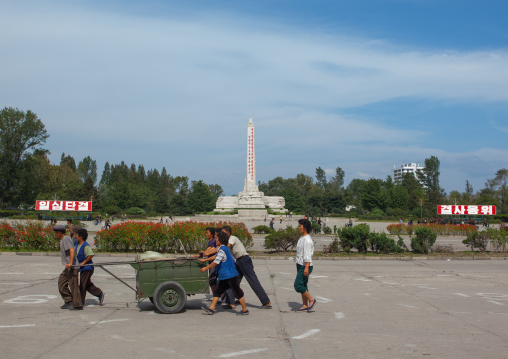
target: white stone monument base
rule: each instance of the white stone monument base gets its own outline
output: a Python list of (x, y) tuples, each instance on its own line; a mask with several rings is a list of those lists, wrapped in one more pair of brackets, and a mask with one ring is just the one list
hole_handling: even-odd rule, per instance
[(238, 216), (240, 217), (257, 218), (261, 219), (268, 215), (266, 209), (239, 209), (238, 212)]

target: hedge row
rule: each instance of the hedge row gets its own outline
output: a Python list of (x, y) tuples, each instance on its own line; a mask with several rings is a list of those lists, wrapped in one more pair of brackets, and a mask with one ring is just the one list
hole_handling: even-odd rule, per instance
[(476, 226), (467, 224), (456, 225), (450, 224), (440, 224), (432, 223), (430, 224), (419, 224), (414, 225), (402, 224), (391, 224), (387, 226), (387, 229), (390, 234), (394, 234), (398, 235), (405, 234), (409, 235), (415, 233), (417, 228), (429, 228), (431, 232), (437, 235), (468, 235), (474, 233), (478, 231)]
[(36, 221), (23, 224), (10, 225), (5, 223), (0, 226), (0, 249), (21, 250), (59, 251), (59, 240), (55, 235), (50, 224)]
[(209, 222), (205, 223), (195, 222), (178, 222), (167, 224), (148, 222), (122, 222), (114, 225), (109, 229), (102, 230), (96, 233), (95, 238), (95, 244), (98, 251), (115, 252), (135, 252), (154, 251), (164, 253), (172, 253), (183, 252), (184, 248), (187, 253), (195, 253), (206, 248), (208, 241), (205, 236), (206, 227), (222, 227), (227, 225), (232, 227), (232, 233), (239, 238), (247, 249), (252, 248), (252, 237), (244, 223), (220, 222)]

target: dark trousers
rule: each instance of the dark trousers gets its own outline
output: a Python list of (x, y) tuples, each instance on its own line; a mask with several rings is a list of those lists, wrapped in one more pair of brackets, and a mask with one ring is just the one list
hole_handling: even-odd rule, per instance
[(237, 276), (232, 278), (228, 279), (219, 280), (219, 282), (217, 287), (213, 294), (214, 297), (221, 297), (222, 294), (228, 290), (231, 290), (235, 298), (239, 299), (244, 297), (244, 293), (242, 289), (240, 287), (240, 280), (239, 276)]
[(78, 284), (78, 269), (71, 269), (65, 268), (63, 272), (60, 275), (58, 281), (58, 286), (61, 297), (64, 299), (65, 303), (73, 302), (73, 307), (75, 308), (84, 306), (82, 301)]
[[(215, 293), (216, 288), (218, 284), (217, 277), (217, 272), (215, 267), (214, 267), (209, 270), (209, 285), (213, 292)], [(235, 300), (235, 297), (231, 289), (228, 288), (225, 292), (225, 298), (222, 299), (225, 300), (226, 304), (234, 304)], [(220, 294), (222, 295), (224, 292)]]
[(261, 285), (254, 270), (252, 259), (247, 255), (239, 258), (236, 262), (236, 268), (239, 273), (240, 281), (244, 276), (250, 286), (259, 299), (262, 305), (267, 305), (270, 301), (265, 291)]
[(91, 282), (91, 278), (94, 272), (94, 271), (93, 267), (92, 270), (84, 270), (80, 272), (80, 286), (81, 298), (83, 305), (85, 302), (86, 293), (87, 291), (91, 294), (97, 297), (98, 297), (102, 294), (102, 290), (94, 285), (92, 281)]

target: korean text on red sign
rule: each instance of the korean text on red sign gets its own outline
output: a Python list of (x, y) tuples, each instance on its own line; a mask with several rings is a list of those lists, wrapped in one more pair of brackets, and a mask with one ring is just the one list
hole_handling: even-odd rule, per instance
[(92, 211), (92, 201), (36, 201), (36, 210), (39, 211)]
[(489, 205), (438, 205), (438, 214), (445, 215), (496, 215), (496, 207)]

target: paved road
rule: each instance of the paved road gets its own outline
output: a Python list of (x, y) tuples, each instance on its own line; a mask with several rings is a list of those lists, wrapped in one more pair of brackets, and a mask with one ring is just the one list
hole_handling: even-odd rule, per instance
[[(62, 302), (57, 291), (57, 278), (62, 268), (57, 257), (0, 255), (0, 352), (2, 358), (83, 358), (97, 357), (146, 358), (333, 358), (508, 358), (508, 260), (399, 261), (385, 260), (329, 261), (317, 260), (310, 282), (311, 293), (319, 300), (313, 313), (297, 313), (293, 310), (299, 307), (299, 296), (292, 288), (295, 269), (292, 262), (285, 260), (254, 260), (255, 268), (274, 305), (272, 310), (255, 309), (260, 304), (246, 283), (242, 283), (251, 315), (240, 318), (230, 311), (221, 310), (214, 316), (204, 315), (199, 306), (205, 295), (191, 296), (183, 313), (165, 316), (156, 312), (150, 302), (144, 301), (138, 305), (131, 290), (98, 268), (93, 281), (106, 292), (105, 306), (98, 306), (95, 298), (87, 297), (85, 311), (76, 312), (59, 309)], [(135, 284), (134, 270), (128, 265), (111, 268), (129, 283)], [(96, 262), (113, 260), (98, 256)], [(132, 258), (114, 258), (119, 261)]]

